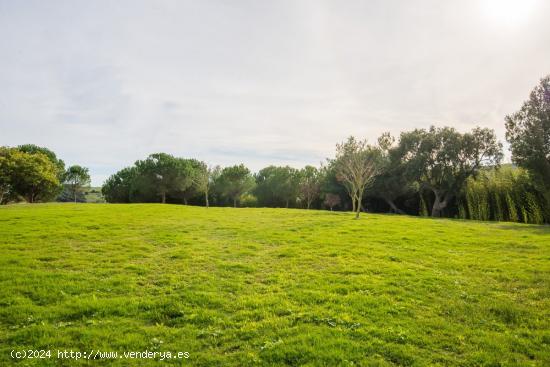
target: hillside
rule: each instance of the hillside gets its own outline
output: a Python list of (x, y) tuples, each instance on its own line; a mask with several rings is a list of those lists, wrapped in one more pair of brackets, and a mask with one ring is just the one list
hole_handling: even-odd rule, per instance
[[(184, 361), (175, 359), (163, 361), (177, 365), (209, 366), (214, 365), (342, 365), (403, 366), (550, 365), (550, 226), (432, 219), (389, 215), (366, 215), (355, 221), (350, 213), (280, 209), (205, 208), (155, 204), (118, 205), (110, 204), (39, 204), (0, 206), (0, 365), (17, 364), (9, 355), (13, 349), (132, 351), (187, 351), (190, 357)], [(27, 366), (71, 365), (126, 366), (129, 362), (122, 358), (90, 361), (61, 360), (53, 358), (24, 360)], [(139, 365), (159, 365), (153, 360), (139, 360)]]

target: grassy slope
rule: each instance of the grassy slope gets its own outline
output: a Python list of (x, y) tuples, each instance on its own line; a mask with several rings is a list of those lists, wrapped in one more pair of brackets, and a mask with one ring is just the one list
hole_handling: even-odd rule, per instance
[[(301, 210), (205, 208), (164, 205), (43, 204), (0, 207), (0, 366), (12, 363), (8, 353), (13, 347), (40, 349), (166, 350), (190, 352), (191, 356), (183, 365), (301, 365), (420, 365), (550, 365), (550, 231), (549, 227), (377, 215), (369, 215), (355, 222), (351, 214)], [(28, 365), (76, 365), (75, 361), (25, 360)], [(128, 360), (80, 362), (84, 365), (128, 365)], [(141, 365), (159, 365), (152, 361), (141, 361)]]

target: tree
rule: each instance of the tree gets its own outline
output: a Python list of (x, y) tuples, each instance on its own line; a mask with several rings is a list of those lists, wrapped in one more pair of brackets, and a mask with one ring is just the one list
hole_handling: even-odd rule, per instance
[(1, 152), (0, 173), (3, 188), (2, 201), (5, 201), (4, 195), (13, 199), (18, 196), (22, 196), (30, 203), (50, 200), (58, 194), (61, 186), (58, 177), (57, 166), (44, 154), (40, 152), (32, 153), (27, 153), (15, 148), (3, 148)]
[(506, 138), (510, 144), (512, 155), (512, 161), (519, 166), (528, 169), (541, 183), (547, 193), (546, 195), (550, 204), (550, 74), (540, 81), (539, 85), (530, 93), (529, 100), (525, 102), (519, 111), (505, 118), (506, 124)]
[(388, 133), (383, 133), (378, 140), (378, 144), (381, 154), (381, 165), (379, 174), (376, 177), (371, 188), (371, 193), (385, 201), (392, 212), (400, 214), (405, 214), (405, 212), (397, 206), (395, 202), (397, 198), (404, 196), (409, 195), (414, 191), (411, 183), (404, 173), (404, 168), (399, 159), (399, 157), (395, 152), (395, 139)]
[(209, 191), (212, 181), (212, 176), (213, 168), (207, 166), (205, 162), (200, 162), (199, 166), (195, 173), (194, 177), (193, 182), (196, 187), (198, 192), (205, 194), (205, 205), (208, 209), (209, 205)]
[(174, 195), (178, 192), (182, 192), (189, 188), (192, 184), (192, 168), (190, 163), (186, 160), (177, 158), (165, 153), (156, 153), (148, 156), (148, 158), (142, 161), (137, 161), (135, 165), (138, 173), (136, 183), (146, 190), (152, 188), (161, 199), (161, 203), (166, 203), (167, 195), (171, 193)]
[(306, 208), (310, 210), (311, 203), (319, 196), (320, 188), (320, 173), (318, 169), (312, 166), (308, 165), (302, 169), (299, 173), (299, 191), (300, 197), (306, 204)]
[(379, 149), (368, 145), (365, 140), (359, 141), (351, 136), (347, 141), (336, 146), (336, 152), (335, 165), (338, 180), (344, 185), (352, 201), (353, 210), (356, 214), (355, 218), (358, 219), (360, 214), (363, 195), (366, 189), (374, 180), (380, 169), (380, 153)]
[(56, 154), (48, 148), (42, 147), (32, 144), (23, 144), (25, 145), (20, 145), (16, 148), (22, 152), (30, 154), (41, 153), (45, 155), (56, 167), (57, 175), (59, 181), (63, 182), (64, 178), (63, 176), (65, 173), (65, 164), (63, 160), (57, 158)]
[(204, 163), (199, 161), (195, 159), (190, 159), (176, 158), (179, 162), (179, 170), (182, 175), (180, 179), (184, 180), (180, 183), (182, 187), (177, 188), (174, 195), (182, 199), (184, 204), (187, 205), (189, 200), (194, 197), (198, 196), (202, 191), (197, 185), (197, 176), (201, 174), (201, 170)]
[(137, 173), (137, 169), (134, 167), (127, 167), (110, 176), (102, 186), (101, 191), (107, 202), (114, 203), (130, 203), (130, 195)]
[(299, 192), (299, 171), (288, 166), (271, 166), (261, 169), (256, 176), (256, 186), (254, 193), (258, 199), (260, 205), (267, 206), (283, 206), (288, 208), (290, 204), (295, 202)]
[(332, 212), (333, 208), (334, 207), (340, 205), (341, 201), (340, 196), (336, 194), (330, 193), (326, 193), (325, 196), (324, 204), (329, 207)]
[(432, 216), (439, 217), (464, 186), (466, 180), (470, 177), (476, 175), (482, 166), (498, 165), (502, 157), (502, 146), (496, 139), (494, 132), (489, 129), (475, 128), (469, 133), (462, 134), (450, 127), (438, 128), (432, 126), (429, 130), (419, 129), (401, 134), (399, 144), (395, 151), (400, 161), (404, 166), (406, 175), (418, 184), (419, 188), (431, 191), (434, 196), (434, 202), (432, 208)]
[(226, 167), (222, 170), (219, 178), (224, 195), (228, 197), (233, 202), (233, 206), (237, 208), (237, 203), (241, 195), (242, 195), (251, 189), (254, 185), (254, 179), (249, 170), (242, 164), (229, 167)]
[(8, 202), (16, 198), (16, 193), (12, 183), (14, 172), (14, 162), (12, 158), (13, 148), (4, 147), (0, 147), (0, 205)]
[(347, 190), (337, 178), (336, 164), (334, 159), (328, 159), (325, 165), (323, 163), (319, 169), (320, 179), (320, 196), (326, 199), (326, 195), (330, 193), (338, 196), (340, 201), (336, 204), (344, 210), (351, 206), (351, 202), (342, 202), (342, 198), (349, 197)]
[(81, 192), (83, 187), (88, 186), (91, 182), (88, 168), (83, 167), (78, 165), (73, 165), (68, 168), (65, 173), (64, 178), (65, 178), (64, 183), (68, 189), (74, 199), (75, 204), (77, 201), (77, 197), (79, 192)]

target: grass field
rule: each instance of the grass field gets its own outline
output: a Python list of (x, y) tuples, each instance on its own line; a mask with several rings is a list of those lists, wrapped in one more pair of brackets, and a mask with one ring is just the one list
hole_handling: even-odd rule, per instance
[[(192, 366), (306, 365), (317, 366), (550, 366), (550, 228), (546, 226), (431, 219), (384, 215), (367, 215), (355, 221), (349, 213), (278, 209), (201, 208), (169, 205), (42, 204), (0, 207), (0, 365), (67, 366), (187, 365)], [(13, 349), (90, 351), (188, 351), (189, 359), (150, 360), (102, 359), (93, 361), (50, 358), (15, 360), (9, 356)]]

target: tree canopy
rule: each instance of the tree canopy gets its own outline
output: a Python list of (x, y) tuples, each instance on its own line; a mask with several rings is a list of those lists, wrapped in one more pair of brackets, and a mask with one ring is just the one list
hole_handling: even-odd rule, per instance
[(529, 170), (540, 182), (547, 192), (547, 197), (550, 201), (550, 74), (540, 81), (539, 85), (535, 87), (530, 94), (529, 98), (522, 106), (520, 110), (506, 117), (506, 138), (510, 144), (512, 155), (512, 159), (514, 163)]
[(69, 166), (64, 175), (64, 184), (68, 190), (73, 199), (76, 204), (77, 201), (77, 197), (84, 187), (89, 186), (91, 180), (90, 177), (88, 168), (77, 165)]

